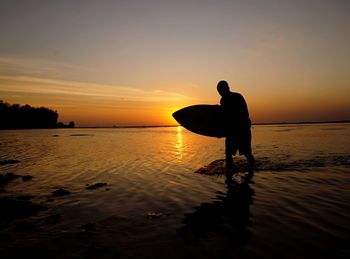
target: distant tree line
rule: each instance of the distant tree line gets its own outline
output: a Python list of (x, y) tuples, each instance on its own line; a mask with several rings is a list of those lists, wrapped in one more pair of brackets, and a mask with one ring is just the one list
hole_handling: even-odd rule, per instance
[(67, 124), (61, 123), (63, 122), (58, 122), (57, 124), (57, 128), (73, 128), (75, 127), (75, 123), (72, 121)]
[(58, 112), (44, 107), (36, 108), (38, 107), (33, 107), (27, 104), (26, 105), (12, 104), (7, 103), (0, 100), (0, 129), (21, 129), (44, 128), (75, 127), (74, 122), (70, 122), (70, 124), (66, 125), (61, 122), (57, 123), (58, 117)]

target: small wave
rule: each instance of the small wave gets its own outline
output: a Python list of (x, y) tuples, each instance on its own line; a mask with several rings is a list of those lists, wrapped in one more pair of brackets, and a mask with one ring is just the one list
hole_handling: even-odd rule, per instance
[(85, 136), (94, 136), (94, 134), (71, 134), (70, 136), (76, 137)]
[[(286, 171), (305, 170), (309, 170), (315, 168), (320, 168), (336, 166), (350, 166), (350, 156), (334, 156), (322, 157), (318, 156), (310, 159), (305, 159), (280, 161), (272, 160), (267, 157), (260, 157), (256, 158), (256, 166), (255, 171)], [(195, 173), (210, 175), (218, 175), (225, 174), (226, 170), (226, 165), (224, 159), (219, 159), (221, 160), (216, 160), (205, 166), (195, 171)], [(234, 159), (234, 172), (248, 172), (248, 162), (243, 158), (239, 157)]]
[(336, 131), (348, 129), (345, 127), (335, 127), (333, 128), (324, 128), (321, 130), (330, 131), (331, 131), (335, 130)]
[(272, 170), (276, 171), (283, 170), (306, 170), (316, 168), (320, 168), (336, 166), (346, 166), (350, 165), (350, 156), (329, 156), (325, 157), (318, 156), (308, 159), (304, 159), (281, 161), (274, 161), (267, 158), (259, 159), (257, 162), (257, 170)]
[(4, 165), (13, 164), (20, 163), (20, 161), (19, 160), (15, 160), (12, 159), (8, 160), (2, 160), (0, 161), (0, 165)]

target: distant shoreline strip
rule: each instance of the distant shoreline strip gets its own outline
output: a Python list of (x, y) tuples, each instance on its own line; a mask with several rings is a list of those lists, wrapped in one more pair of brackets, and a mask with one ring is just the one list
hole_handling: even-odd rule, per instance
[[(339, 121), (325, 121), (297, 122), (266, 122), (256, 123), (252, 123), (252, 125), (286, 125), (305, 124), (329, 124), (346, 123), (350, 123), (350, 120), (341, 120)], [(77, 127), (80, 128), (118, 128), (116, 129), (125, 128), (148, 128), (175, 127), (182, 126), (178, 124), (174, 125), (138, 125), (132, 126), (134, 125), (120, 126), (97, 126)]]
[[(165, 128), (182, 126), (178, 124), (176, 125), (141, 125), (113, 126), (76, 126), (75, 129), (97, 129), (102, 128), (100, 129), (106, 128), (113, 129), (118, 129), (139, 128)], [(317, 124), (333, 124), (350, 123), (350, 120), (341, 120), (339, 121), (321, 121), (299, 122), (270, 122), (252, 123), (253, 126), (257, 126), (262, 125), (262, 126), (277, 125), (296, 125)], [(3, 130), (18, 130), (39, 129), (59, 129), (57, 128), (21, 128), (17, 129), (0, 129), (0, 131)]]

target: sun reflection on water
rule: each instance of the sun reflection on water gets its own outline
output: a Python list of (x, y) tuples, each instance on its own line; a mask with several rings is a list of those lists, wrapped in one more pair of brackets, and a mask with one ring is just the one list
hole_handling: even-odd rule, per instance
[(178, 156), (179, 160), (181, 160), (183, 156), (183, 141), (182, 128), (183, 127), (179, 126), (177, 128), (177, 139), (175, 147), (176, 149), (176, 155)]

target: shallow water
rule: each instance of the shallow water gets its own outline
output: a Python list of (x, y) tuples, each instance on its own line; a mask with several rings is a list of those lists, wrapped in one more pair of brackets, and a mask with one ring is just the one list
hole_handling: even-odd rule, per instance
[[(21, 163), (0, 165), (0, 173), (12, 172), (19, 175), (33, 175), (33, 180), (24, 182), (16, 180), (8, 184), (1, 196), (34, 195), (33, 202), (45, 204), (50, 208), (27, 219), (35, 225), (34, 231), (16, 233), (16, 221), (6, 226), (0, 241), (7, 251), (24, 245), (32, 247), (45, 246), (51, 255), (56, 253), (56, 257), (86, 257), (86, 255), (105, 258), (160, 258), (221, 257), (225, 258), (258, 257), (302, 257), (333, 258), (349, 257), (350, 233), (350, 124), (307, 124), (301, 125), (253, 126), (253, 151), (259, 165), (252, 179), (240, 181), (229, 189), (224, 183), (224, 177), (195, 174), (196, 170), (224, 156), (224, 140), (196, 135), (180, 127), (131, 129), (71, 129), (0, 131), (0, 160), (16, 159)], [(60, 187), (70, 191), (71, 195), (55, 198), (51, 197), (52, 192)], [(54, 214), (62, 215), (57, 224), (46, 224), (43, 219)], [(98, 182), (108, 183), (105, 187), (88, 191), (85, 186)], [(84, 231), (82, 225), (94, 222), (95, 228), (91, 233)]]

